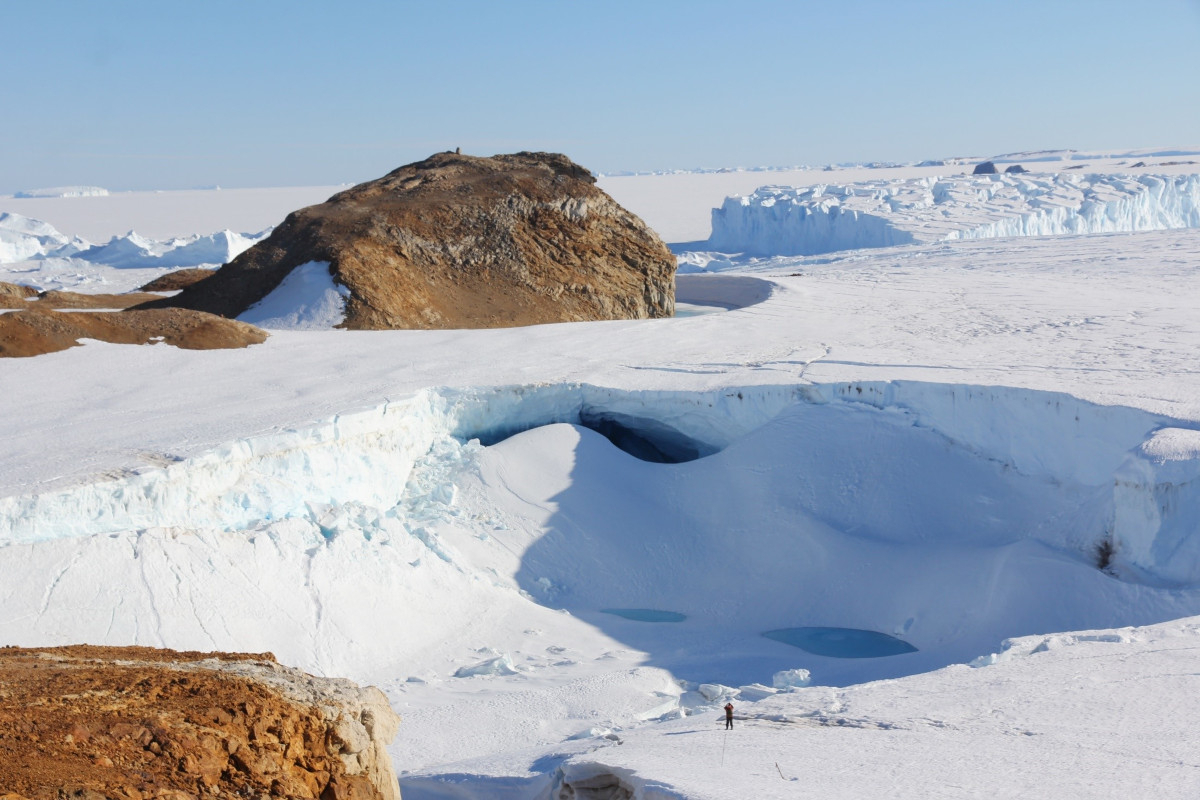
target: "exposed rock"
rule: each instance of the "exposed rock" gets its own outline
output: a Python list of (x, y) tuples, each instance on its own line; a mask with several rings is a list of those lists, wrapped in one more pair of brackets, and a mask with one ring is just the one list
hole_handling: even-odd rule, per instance
[(1024, 167), (1019, 164), (1013, 164), (1005, 169), (1005, 174), (1020, 174), (1029, 172)]
[[(28, 308), (28, 298), (36, 296), (38, 290), (26, 286), (5, 282), (0, 282), (0, 309), (13, 308)], [(4, 800), (1, 795), (0, 800)]]
[(153, 306), (180, 306), (235, 317), (274, 290), (295, 267), (311, 262), (327, 262), (334, 280), (349, 290), (342, 327), (361, 329), (495, 327), (578, 320), (661, 317), (673, 314), (675, 258), (656, 234), (597, 187), (591, 173), (559, 154), (521, 153), (483, 158), (443, 152), (337, 194), (325, 203), (293, 212), (271, 235), (223, 267), (214, 276)]
[(1146, 163), (1143, 161), (1139, 161), (1129, 166), (1132, 168), (1142, 168), (1146, 167)]
[(400, 800), (398, 784), (386, 750), (400, 723), (381, 691), (338, 679), (321, 679), (278, 665), (270, 654), (181, 653), (167, 650), (78, 646), (42, 649), (0, 648), (0, 787), (12, 795), (30, 800), (73, 798), (80, 800), (127, 800), (226, 797), (352, 798), (356, 800)]
[(165, 292), (178, 291), (193, 285), (198, 282), (214, 275), (216, 270), (196, 267), (180, 269), (163, 275), (138, 288), (140, 292)]
[(185, 309), (134, 310), (111, 312), (61, 312), (34, 308), (0, 314), (0, 357), (24, 357), (59, 351), (77, 345), (79, 339), (86, 338), (121, 344), (144, 344), (160, 341), (185, 349), (216, 349), (239, 348), (265, 341), (268, 333), (254, 326), (202, 312)]
[(52, 310), (69, 309), (123, 309), (158, 299), (158, 295), (142, 292), (133, 292), (121, 294), (91, 294), (57, 290), (39, 293), (37, 302)]
[(985, 161), (977, 165), (974, 169), (972, 174), (978, 175), (985, 174), (996, 174), (997, 170), (993, 162), (989, 161)]

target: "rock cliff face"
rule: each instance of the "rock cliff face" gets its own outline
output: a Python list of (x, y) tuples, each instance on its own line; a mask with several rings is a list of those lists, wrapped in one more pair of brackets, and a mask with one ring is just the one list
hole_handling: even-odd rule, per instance
[(560, 154), (522, 153), (482, 158), (443, 152), (337, 194), (325, 203), (293, 212), (270, 236), (197, 285), (154, 305), (175, 305), (235, 317), (271, 292), (293, 269), (309, 262), (327, 262), (334, 280), (349, 290), (342, 327), (361, 329), (491, 327), (580, 320), (661, 317), (673, 315), (675, 258), (654, 232), (595, 186), (592, 174)]
[(337, 679), (321, 679), (278, 665), (269, 654), (203, 654), (135, 647), (121, 648), (78, 646), (42, 649), (0, 648), (0, 790), (5, 798), (78, 798), (82, 800), (193, 800), (207, 796), (315, 798), (322, 800), (400, 800), (398, 784), (386, 748), (396, 733), (399, 720), (380, 691)]

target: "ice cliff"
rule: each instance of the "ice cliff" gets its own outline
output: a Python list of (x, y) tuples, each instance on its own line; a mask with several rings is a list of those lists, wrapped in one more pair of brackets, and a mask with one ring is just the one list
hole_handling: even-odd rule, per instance
[[(489, 630), (528, 613), (553, 627), (613, 606), (674, 610), (745, 634), (833, 614), (846, 626), (902, 632), (921, 651), (888, 669), (917, 671), (976, 656), (1002, 637), (1044, 630), (1153, 622), (1200, 611), (1200, 434), (1190, 424), (1135, 409), (1100, 406), (1061, 394), (1011, 388), (906, 382), (724, 387), (708, 391), (629, 391), (578, 383), (432, 390), (305, 428), (241, 440), (187, 459), (47, 492), (0, 498), (0, 572), (13, 578), (0, 587), (0, 639), (11, 643), (124, 642), (192, 649), (272, 649), (286, 664), (363, 679), (446, 663), (443, 681), (491, 680), (509, 670), (506, 646), (445, 655), (447, 631)], [(756, 575), (742, 603), (725, 604), (700, 577), (730, 569)], [(880, 678), (880, 665), (850, 663), (837, 666), (836, 680)], [(633, 459), (639, 442), (676, 463)], [(767, 660), (766, 674), (797, 665)], [(512, 671), (534, 662), (511, 658)]]
[[(846, 445), (847, 481), (898, 453), (910, 461), (924, 444), (879, 438), (858, 444), (863, 424), (881, 413), (937, 434), (957, 451), (1000, 464), (1035, 481), (1069, 488), (1072, 521), (1022, 533), (1090, 556), (1097, 547), (1113, 547), (1111, 570), (1136, 582), (1177, 585), (1200, 584), (1200, 434), (1166, 418), (1127, 408), (1098, 406), (1064, 395), (1008, 388), (893, 382), (813, 386), (764, 386), (703, 392), (623, 391), (578, 383), (466, 390), (430, 389), (375, 409), (339, 416), (312, 428), (241, 440), (189, 459), (51, 492), (0, 498), (0, 545), (159, 528), (240, 530), (286, 518), (321, 519), (348, 505), (385, 510), (407, 502), (409, 516), (418, 516), (421, 502), (454, 495), (452, 478), (414, 493), (414, 466), (438, 452), (460, 458), (461, 443), (447, 450), (443, 443), (479, 439), (485, 446), (530, 428), (561, 422), (587, 425), (652, 460), (685, 461), (716, 453), (793, 406), (811, 406)], [(837, 485), (839, 466), (813, 466), (823, 477), (805, 472), (806, 507), (843, 529), (876, 529), (876, 535), (903, 540), (910, 536), (892, 508), (885, 519), (870, 518), (870, 505), (849, 501)], [(903, 476), (882, 474), (873, 493), (905, 492)], [(939, 511), (930, 508), (911, 528), (917, 538)], [(941, 469), (954, 460), (931, 451), (929, 469)], [(1010, 541), (1014, 533), (997, 530), (998, 541)], [(959, 501), (950, 492), (942, 504), (949, 508)]]
[(843, 250), (962, 239), (1044, 235), (1123, 232), (1200, 227), (1200, 175), (1138, 176), (1057, 173), (1048, 175), (1004, 174), (872, 181), (845, 185), (820, 185), (804, 188), (765, 186), (748, 195), (730, 197), (712, 212), (712, 232), (708, 249), (757, 255), (809, 255)]

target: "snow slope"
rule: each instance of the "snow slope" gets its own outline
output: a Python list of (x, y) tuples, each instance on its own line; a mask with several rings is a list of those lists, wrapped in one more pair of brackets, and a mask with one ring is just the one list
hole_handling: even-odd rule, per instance
[(302, 330), (319, 330), (335, 328), (345, 320), (345, 302), (350, 290), (336, 282), (329, 271), (329, 262), (308, 262), (294, 268), (274, 290), (239, 316), (238, 320), (269, 329)]

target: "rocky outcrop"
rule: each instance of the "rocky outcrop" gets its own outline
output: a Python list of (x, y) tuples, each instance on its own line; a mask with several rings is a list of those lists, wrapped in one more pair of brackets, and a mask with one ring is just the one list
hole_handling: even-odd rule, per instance
[[(268, 333), (252, 325), (193, 310), (181, 309), (128, 310), (111, 312), (89, 311), (61, 312), (39, 308), (0, 313), (0, 357), (27, 357), (63, 350), (78, 344), (80, 339), (91, 339), (120, 344), (143, 344), (162, 342), (185, 349), (215, 349), (240, 348), (265, 341)], [(43, 300), (32, 303), (22, 300), (25, 304), (38, 306)]]
[(7, 309), (12, 308), (16, 309), (27, 308), (29, 300), (37, 295), (37, 290), (26, 286), (5, 282), (0, 282), (0, 309)]
[(53, 310), (76, 309), (124, 309), (158, 299), (158, 296), (148, 292), (132, 292), (120, 294), (92, 294), (58, 290), (39, 292), (37, 302), (43, 306)]
[(1005, 174), (1024, 174), (1028, 172), (1022, 165), (1018, 164), (1013, 164), (1005, 169)]
[(167, 292), (178, 291), (188, 287), (215, 274), (215, 269), (193, 267), (172, 271), (159, 277), (140, 287), (138, 291), (143, 292)]
[(398, 783), (385, 748), (396, 733), (399, 720), (380, 691), (339, 679), (322, 679), (279, 665), (270, 654), (181, 653), (167, 650), (80, 646), (43, 649), (0, 648), (0, 788), (12, 798), (85, 798), (89, 800), (196, 800), (201, 797), (279, 797), (330, 800), (400, 800)]
[(495, 327), (566, 321), (660, 317), (673, 315), (675, 258), (655, 233), (596, 186), (592, 174), (562, 155), (525, 152), (484, 158), (443, 152), (337, 194), (325, 203), (293, 212), (272, 234), (202, 282), (154, 305), (174, 305), (235, 317), (271, 292), (297, 267), (311, 262), (326, 263), (334, 281), (348, 290), (342, 327), (361, 329)]
[(972, 174), (978, 175), (987, 174), (997, 174), (997, 170), (994, 163), (990, 161), (985, 161), (978, 164), (974, 169)]

